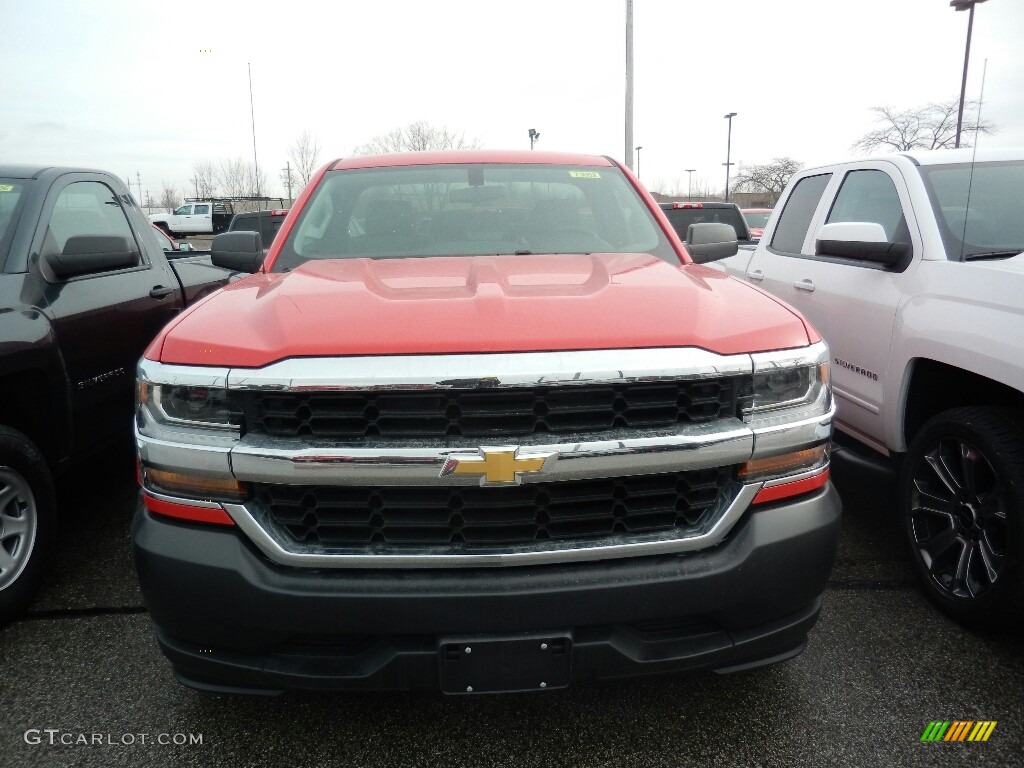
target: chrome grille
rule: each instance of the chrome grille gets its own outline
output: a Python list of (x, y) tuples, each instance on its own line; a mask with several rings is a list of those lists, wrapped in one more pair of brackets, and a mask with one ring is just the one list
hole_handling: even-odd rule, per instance
[(513, 437), (535, 434), (562, 434), (605, 431), (624, 428), (645, 429), (705, 422), (735, 415), (744, 382), (736, 378), (603, 385), (416, 390), (284, 392), (249, 390), (233, 393), (236, 416), (245, 434), (347, 440), (380, 437), (390, 438)]
[(717, 502), (724, 497), (732, 475), (731, 466), (662, 474), (551, 483), (534, 483), (504, 487), (454, 486), (409, 487), (399, 486), (363, 487), (253, 484), (255, 501), (268, 511), (271, 523), (296, 545), (345, 548), (384, 547), (390, 551), (433, 546), (482, 549), (548, 542), (563, 543), (663, 532), (678, 536), (699, 532), (724, 505)]

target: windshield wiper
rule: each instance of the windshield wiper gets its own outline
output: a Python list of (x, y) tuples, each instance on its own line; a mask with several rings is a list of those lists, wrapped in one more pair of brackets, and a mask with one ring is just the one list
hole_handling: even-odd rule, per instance
[(1019, 255), (1023, 250), (1011, 250), (984, 252), (965, 254), (963, 259), (965, 261), (1007, 258)]

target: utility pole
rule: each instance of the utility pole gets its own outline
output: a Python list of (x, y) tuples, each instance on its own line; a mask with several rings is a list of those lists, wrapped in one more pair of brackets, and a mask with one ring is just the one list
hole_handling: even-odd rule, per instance
[(692, 201), (692, 173), (697, 169), (684, 169), (688, 174), (688, 201)]
[(140, 173), (138, 170), (136, 173), (138, 197), (137, 203), (140, 207), (143, 203), (143, 195), (141, 185), (141, 180)]
[(286, 174), (286, 181), (289, 203), (290, 208), (292, 204), (292, 176), (290, 166), (290, 160), (286, 164), (286, 169), (283, 169)]
[(633, 0), (626, 0), (626, 60), (625, 64), (626, 72), (625, 115), (625, 165), (632, 170), (633, 166)]

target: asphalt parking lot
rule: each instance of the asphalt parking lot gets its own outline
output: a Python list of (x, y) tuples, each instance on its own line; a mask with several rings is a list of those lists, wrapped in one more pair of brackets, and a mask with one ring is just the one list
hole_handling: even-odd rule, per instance
[[(127, 532), (136, 496), (130, 461), (85, 468), (63, 482), (59, 558), (31, 614), (0, 632), (0, 766), (294, 766), (317, 765), (395, 766), (1020, 766), (1024, 760), (1024, 643), (1018, 636), (968, 632), (932, 609), (917, 589), (890, 519), (893, 487), (888, 476), (864, 467), (841, 451), (834, 462), (834, 478), (846, 504), (842, 544), (820, 620), (803, 655), (788, 663), (736, 676), (661, 677), (542, 693), (496, 697), (450, 698), (427, 694), (286, 695), (272, 700), (205, 696), (177, 685), (156, 645), (131, 562)], [(997, 720), (989, 741), (982, 743), (921, 743), (921, 734), (932, 720)]]

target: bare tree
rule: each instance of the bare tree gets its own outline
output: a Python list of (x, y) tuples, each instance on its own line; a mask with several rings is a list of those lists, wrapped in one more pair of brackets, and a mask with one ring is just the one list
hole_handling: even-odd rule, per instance
[(702, 176), (692, 179), (688, 176), (684, 178), (678, 176), (669, 182), (661, 177), (646, 185), (659, 202), (663, 202), (692, 200), (709, 201), (720, 199), (722, 196), (721, 192), (712, 192), (709, 183)]
[(260, 169), (257, 176), (254, 166), (250, 164), (246, 164), (245, 185), (245, 190), (244, 195), (253, 197), (258, 196), (266, 196), (268, 189), (268, 182), (266, 173), (264, 169)]
[(473, 149), (481, 147), (479, 139), (466, 139), (464, 133), (458, 133), (445, 127), (435, 127), (424, 121), (417, 121), (395, 129), (386, 134), (374, 137), (366, 144), (356, 149), (356, 154), (366, 155), (371, 154), (456, 149)]
[[(955, 145), (956, 127), (959, 100), (931, 104), (922, 107), (900, 111), (890, 107), (875, 107), (871, 109), (880, 127), (862, 136), (852, 147), (856, 151), (867, 153), (878, 150), (906, 151), (913, 149), (938, 149), (951, 148)], [(972, 146), (965, 139), (975, 133), (992, 134), (998, 129), (993, 124), (977, 120), (979, 101), (965, 102), (961, 146)]]
[(158, 201), (159, 208), (166, 208), (168, 213), (172, 212), (179, 204), (181, 200), (178, 190), (174, 186), (162, 181), (162, 187)]
[(249, 178), (253, 173), (247, 162), (241, 158), (220, 160), (216, 168), (216, 181), (223, 194), (230, 197), (239, 197), (248, 195), (253, 181)]
[(736, 174), (733, 190), (739, 192), (763, 192), (770, 196), (773, 205), (777, 202), (788, 181), (802, 166), (797, 160), (787, 157), (779, 157), (766, 164), (745, 166)]
[(300, 188), (307, 185), (319, 164), (321, 147), (317, 138), (308, 131), (304, 131), (301, 135), (289, 149), (289, 158), (293, 166), (292, 170), (293, 174), (292, 183)]
[(217, 176), (217, 170), (212, 162), (198, 162), (193, 165), (193, 169), (195, 189), (197, 196), (205, 198), (211, 198), (217, 195), (218, 191)]

